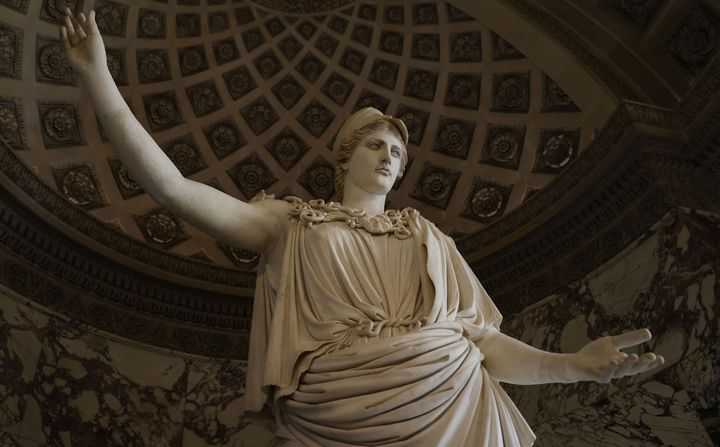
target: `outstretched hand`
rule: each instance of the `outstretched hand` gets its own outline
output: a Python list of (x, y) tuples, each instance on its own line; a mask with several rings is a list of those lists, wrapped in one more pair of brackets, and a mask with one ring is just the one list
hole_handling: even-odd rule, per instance
[(68, 59), (72, 67), (83, 76), (96, 70), (107, 70), (107, 60), (103, 41), (97, 26), (95, 19), (95, 10), (90, 11), (87, 17), (81, 12), (78, 14), (77, 18), (73, 17), (70, 9), (65, 7), (64, 26), (60, 26), (60, 36), (68, 56)]
[(592, 341), (570, 357), (570, 375), (577, 380), (591, 380), (607, 384), (611, 379), (634, 375), (647, 371), (664, 363), (664, 358), (651, 352), (640, 355), (623, 353), (620, 349), (631, 347), (650, 340), (652, 336), (649, 330), (641, 329), (613, 336), (608, 336)]

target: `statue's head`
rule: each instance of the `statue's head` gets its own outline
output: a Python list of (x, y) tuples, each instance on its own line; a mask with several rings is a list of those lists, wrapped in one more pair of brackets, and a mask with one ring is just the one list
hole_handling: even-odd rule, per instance
[(341, 127), (337, 135), (333, 148), (336, 160), (335, 177), (335, 193), (334, 200), (342, 201), (343, 197), (345, 178), (347, 174), (348, 164), (360, 142), (372, 137), (373, 134), (386, 134), (391, 133), (401, 145), (400, 152), (400, 166), (397, 177), (402, 177), (408, 160), (407, 150), (408, 138), (408, 131), (405, 125), (400, 119), (387, 115), (372, 107), (368, 107), (359, 110), (349, 117)]

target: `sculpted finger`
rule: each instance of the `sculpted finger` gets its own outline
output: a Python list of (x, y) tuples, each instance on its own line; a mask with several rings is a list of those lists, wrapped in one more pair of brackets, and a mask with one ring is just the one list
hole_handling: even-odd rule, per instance
[(85, 29), (87, 28), (86, 23), (86, 19), (83, 13), (79, 13), (79, 17), (77, 29), (78, 34), (81, 39), (83, 39), (87, 38), (87, 35)]
[(60, 37), (62, 42), (63, 42), (65, 49), (67, 49), (71, 48), (70, 42), (69, 42), (66, 28), (62, 25), (59, 30), (60, 32)]
[(73, 46), (76, 45), (79, 41), (79, 39), (76, 33), (71, 20), (69, 16), (64, 16), (65, 26), (70, 44)]
[(634, 346), (643, 342), (650, 340), (652, 336), (648, 329), (640, 329), (613, 336), (612, 335), (611, 339), (618, 350), (619, 349)]
[(87, 34), (90, 35), (95, 34), (99, 34), (99, 32), (95, 18), (95, 11), (91, 10), (89, 13), (88, 17), (88, 21)]
[(660, 355), (656, 355), (656, 357), (655, 361), (651, 363), (648, 367), (648, 370), (655, 368), (664, 364), (665, 362), (665, 358)]
[(627, 375), (631, 375), (633, 370), (635, 369), (638, 363), (638, 359), (631, 356), (628, 356), (622, 361), (617, 369), (613, 374), (613, 378), (618, 378), (623, 377)]

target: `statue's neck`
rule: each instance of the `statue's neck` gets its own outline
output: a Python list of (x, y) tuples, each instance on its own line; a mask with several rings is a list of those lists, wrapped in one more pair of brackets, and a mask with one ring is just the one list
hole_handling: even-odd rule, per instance
[(343, 198), (342, 205), (349, 208), (365, 210), (368, 215), (382, 214), (385, 210), (386, 194), (372, 194), (360, 189), (356, 187), (346, 187), (343, 193)]

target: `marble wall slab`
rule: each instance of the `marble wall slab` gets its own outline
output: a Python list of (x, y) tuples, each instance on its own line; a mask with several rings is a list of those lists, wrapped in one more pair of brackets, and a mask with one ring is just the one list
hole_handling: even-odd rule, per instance
[(0, 291), (0, 446), (45, 446), (234, 446), (249, 445), (263, 447), (274, 443), (272, 420), (267, 414), (250, 418), (241, 416), (246, 366), (244, 362), (202, 358), (142, 345), (75, 324), (72, 320), (41, 308), (6, 289)]
[(717, 292), (720, 288), (720, 219), (716, 216), (675, 209), (613, 259), (580, 280), (518, 314), (505, 319), (503, 331), (539, 348), (559, 352), (574, 352), (590, 340), (635, 328), (648, 327), (656, 337), (639, 350), (650, 350), (664, 356), (667, 362), (658, 370), (634, 377), (616, 380), (608, 385), (589, 383), (524, 387), (505, 385), (506, 389), (537, 432), (539, 445), (612, 445), (643, 446), (648, 445), (707, 446), (720, 445), (719, 415), (720, 401), (720, 358)]

